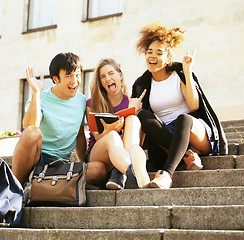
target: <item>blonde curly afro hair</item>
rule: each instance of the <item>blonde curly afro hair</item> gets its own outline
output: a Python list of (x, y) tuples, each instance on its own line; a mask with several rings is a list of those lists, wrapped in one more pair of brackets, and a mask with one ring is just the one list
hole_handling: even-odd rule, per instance
[(174, 28), (170, 29), (165, 27), (161, 22), (155, 22), (151, 24), (146, 26), (141, 29), (140, 34), (141, 38), (139, 39), (137, 43), (136, 48), (139, 53), (146, 53), (147, 50), (151, 43), (155, 41), (159, 41), (163, 43), (165, 43), (173, 50), (178, 47), (184, 40), (184, 31), (179, 28)]

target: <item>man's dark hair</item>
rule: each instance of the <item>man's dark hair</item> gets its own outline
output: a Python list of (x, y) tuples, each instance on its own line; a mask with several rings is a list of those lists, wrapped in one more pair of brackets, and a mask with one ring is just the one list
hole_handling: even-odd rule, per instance
[(55, 56), (52, 60), (49, 67), (50, 76), (52, 79), (53, 81), (53, 76), (57, 76), (58, 79), (60, 79), (59, 77), (59, 73), (61, 69), (66, 71), (68, 74), (77, 69), (80, 68), (82, 72), (82, 67), (80, 62), (80, 58), (76, 55), (70, 52), (66, 53), (60, 53)]

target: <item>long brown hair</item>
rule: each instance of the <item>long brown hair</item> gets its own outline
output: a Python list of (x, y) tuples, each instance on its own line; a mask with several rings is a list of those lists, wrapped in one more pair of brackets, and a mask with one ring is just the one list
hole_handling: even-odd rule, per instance
[(119, 65), (114, 59), (109, 58), (105, 58), (100, 60), (94, 72), (93, 81), (92, 79), (91, 88), (91, 102), (90, 106), (92, 110), (93, 111), (98, 113), (107, 112), (114, 113), (114, 109), (110, 102), (109, 101), (106, 90), (104, 88), (101, 83), (100, 76), (100, 70), (103, 66), (108, 65), (112, 66), (117, 72), (121, 73), (122, 77), (121, 86), (123, 95), (127, 94), (126, 87), (124, 80), (123, 74)]

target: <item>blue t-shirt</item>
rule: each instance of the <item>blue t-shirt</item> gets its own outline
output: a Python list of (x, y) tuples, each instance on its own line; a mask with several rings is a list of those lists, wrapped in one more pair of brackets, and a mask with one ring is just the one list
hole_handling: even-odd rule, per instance
[[(42, 119), (39, 127), (43, 134), (42, 152), (58, 158), (59, 159), (69, 159), (72, 151), (76, 148), (76, 138), (79, 131), (81, 125), (84, 125), (85, 121), (86, 98), (82, 93), (78, 93), (73, 97), (67, 100), (61, 99), (52, 93), (51, 89), (42, 92), (41, 97), (41, 111)], [(26, 105), (26, 112), (29, 106), (30, 101), (28, 101)]]

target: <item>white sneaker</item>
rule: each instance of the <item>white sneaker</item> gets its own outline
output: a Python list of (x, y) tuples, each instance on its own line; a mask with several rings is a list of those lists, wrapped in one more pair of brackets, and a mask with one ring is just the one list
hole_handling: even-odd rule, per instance
[(201, 162), (201, 160), (197, 153), (193, 152), (190, 148), (186, 153), (186, 155), (183, 159), (187, 166), (187, 170), (200, 170), (204, 167), (203, 166)]
[(155, 177), (150, 183), (150, 187), (152, 188), (169, 189), (172, 185), (172, 180), (170, 174), (167, 172), (162, 170), (158, 170), (158, 171), (155, 176)]
[(147, 161), (145, 153), (143, 149), (138, 145), (133, 145), (132, 148), (131, 153), (132, 165), (132, 169), (137, 181), (138, 187), (140, 188), (144, 188), (149, 187), (150, 180), (149, 176), (147, 172), (146, 165), (146, 161)]

